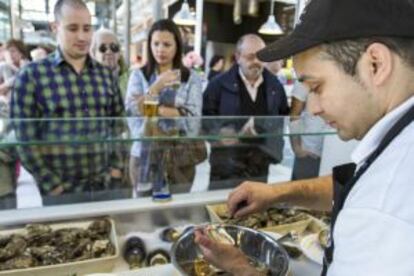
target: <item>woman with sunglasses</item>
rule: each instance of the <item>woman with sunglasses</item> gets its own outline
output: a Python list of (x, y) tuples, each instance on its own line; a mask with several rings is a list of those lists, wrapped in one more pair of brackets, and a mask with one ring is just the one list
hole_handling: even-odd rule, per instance
[[(191, 71), (184, 67), (182, 63), (183, 49), (181, 37), (178, 28), (171, 20), (163, 19), (154, 23), (149, 32), (147, 44), (148, 50), (148, 56), (146, 65), (142, 69), (137, 69), (132, 72), (129, 80), (125, 104), (128, 116), (143, 116), (143, 102), (148, 98), (156, 99), (159, 103), (157, 113), (157, 117), (201, 116), (202, 100), (202, 80), (196, 72)], [(131, 179), (138, 191), (143, 192), (151, 189), (151, 185), (143, 179), (143, 172), (149, 165), (147, 156), (152, 155), (149, 151), (153, 150), (156, 143), (143, 143), (135, 142), (131, 151), (130, 172)], [(195, 165), (191, 165), (183, 171), (181, 177), (175, 176), (172, 182), (182, 182), (186, 182), (187, 191), (193, 180), (195, 173)], [(143, 132), (143, 127), (140, 120), (134, 119), (129, 119), (129, 125), (132, 131)], [(197, 131), (197, 126), (190, 126), (186, 131)], [(181, 172), (177, 168), (176, 172)]]
[(121, 54), (119, 41), (115, 33), (108, 29), (101, 28), (94, 33), (91, 45), (91, 56), (100, 63), (112, 69), (115, 77), (118, 79), (120, 89), (123, 96), (125, 96), (129, 75), (128, 69)]

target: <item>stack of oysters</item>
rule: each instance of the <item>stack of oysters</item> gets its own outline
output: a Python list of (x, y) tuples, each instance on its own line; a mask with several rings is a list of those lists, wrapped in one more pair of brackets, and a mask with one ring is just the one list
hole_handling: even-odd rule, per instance
[(94, 221), (86, 228), (64, 228), (53, 230), (49, 225), (41, 224), (30, 224), (25, 227), (26, 234), (22, 235), (18, 234), (13, 234), (6, 236), (0, 236), (0, 271), (5, 270), (20, 269), (41, 266), (52, 265), (110, 256), (115, 254), (115, 248), (110, 239), (112, 225), (108, 219), (100, 219)]

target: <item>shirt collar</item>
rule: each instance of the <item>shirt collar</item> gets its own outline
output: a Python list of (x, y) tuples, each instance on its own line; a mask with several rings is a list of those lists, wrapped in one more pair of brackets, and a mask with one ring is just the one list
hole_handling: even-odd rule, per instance
[[(68, 64), (64, 58), (63, 54), (60, 48), (58, 47), (55, 51), (53, 57), (53, 64), (54, 66), (58, 66), (65, 63)], [(86, 61), (86, 65), (87, 67), (92, 69), (96, 67), (97, 62), (91, 58), (89, 54), (88, 53)]]
[(392, 127), (404, 114), (410, 107), (414, 105), (414, 96), (413, 96), (407, 100), (389, 113), (377, 122), (368, 132), (360, 142), (356, 148), (353, 152), (351, 156), (352, 161), (358, 165), (362, 165), (365, 161), (370, 155), (379, 145), (381, 141), (386, 134)]
[(262, 84), (264, 80), (263, 78), (263, 74), (260, 74), (259, 78), (256, 81), (253, 85), (253, 87), (251, 84), (244, 75), (240, 67), (239, 68), (239, 74), (242, 80), (246, 87), (246, 88), (250, 87), (256, 89)]

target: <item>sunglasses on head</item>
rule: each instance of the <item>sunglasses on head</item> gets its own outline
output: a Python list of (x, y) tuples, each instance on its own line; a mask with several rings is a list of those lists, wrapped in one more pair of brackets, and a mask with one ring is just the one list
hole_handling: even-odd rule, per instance
[(109, 48), (113, 53), (118, 53), (120, 50), (120, 48), (118, 44), (114, 43), (109, 43), (111, 44), (101, 44), (98, 49), (100, 53), (106, 53)]

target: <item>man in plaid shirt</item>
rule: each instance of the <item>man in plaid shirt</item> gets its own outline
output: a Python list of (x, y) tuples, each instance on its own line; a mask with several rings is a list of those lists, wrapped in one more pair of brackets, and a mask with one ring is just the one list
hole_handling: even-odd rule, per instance
[[(114, 144), (96, 143), (66, 143), (72, 141), (100, 141), (113, 137), (119, 133), (115, 128), (115, 120), (101, 117), (115, 117), (123, 115), (123, 106), (120, 91), (109, 69), (99, 64), (88, 55), (92, 35), (91, 16), (83, 0), (58, 0), (54, 8), (55, 21), (53, 27), (57, 37), (58, 49), (45, 59), (28, 65), (20, 72), (16, 80), (11, 102), (11, 117), (15, 119), (46, 118), (46, 120), (28, 121), (15, 120), (16, 136), (21, 142), (40, 141), (46, 143), (20, 147), (19, 152), (23, 165), (35, 178), (42, 195), (48, 195), (47, 199), (52, 199), (53, 203), (66, 203), (59, 200), (64, 197), (54, 198), (50, 196), (74, 193), (88, 195), (80, 201), (93, 199), (94, 192), (108, 189), (108, 178), (120, 180), (122, 164), (112, 148)], [(51, 141), (67, 141), (58, 145), (50, 145)], [(69, 201), (76, 200), (72, 197)]]

